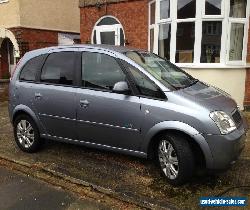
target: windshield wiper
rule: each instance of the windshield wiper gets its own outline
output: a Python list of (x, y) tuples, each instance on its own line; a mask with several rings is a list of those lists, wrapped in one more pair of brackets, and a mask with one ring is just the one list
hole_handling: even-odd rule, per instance
[(185, 87), (189, 87), (195, 84), (200, 80), (196, 79), (193, 79), (193, 81), (187, 86)]

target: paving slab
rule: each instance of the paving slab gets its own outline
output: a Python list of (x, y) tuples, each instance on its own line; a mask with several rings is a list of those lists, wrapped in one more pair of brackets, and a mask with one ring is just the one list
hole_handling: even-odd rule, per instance
[(249, 135), (245, 149), (240, 158), (232, 168), (224, 173), (216, 175), (197, 175), (187, 184), (181, 187), (173, 187), (166, 183), (165, 179), (161, 177), (157, 168), (150, 161), (113, 153), (67, 144), (49, 141), (46, 142), (41, 151), (35, 154), (27, 154), (20, 151), (15, 144), (11, 124), (10, 126), (7, 110), (7, 103), (5, 102), (0, 104), (0, 157), (6, 158), (14, 161), (18, 161), (24, 164), (38, 166), (63, 177), (82, 181), (83, 185), (90, 185), (98, 190), (132, 201), (136, 203), (140, 203), (144, 206), (155, 208), (182, 209), (195, 209), (199, 208), (199, 198), (202, 196), (228, 195), (233, 194), (240, 196), (250, 196), (250, 146)]

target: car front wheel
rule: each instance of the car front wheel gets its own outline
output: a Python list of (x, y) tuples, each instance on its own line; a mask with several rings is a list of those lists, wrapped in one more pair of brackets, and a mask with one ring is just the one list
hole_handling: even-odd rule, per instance
[(166, 177), (168, 182), (173, 185), (179, 185), (183, 184), (189, 180), (192, 176), (195, 168), (195, 164), (192, 150), (187, 140), (184, 136), (178, 135), (162, 135), (159, 140), (157, 151), (157, 161), (160, 167), (162, 174)]

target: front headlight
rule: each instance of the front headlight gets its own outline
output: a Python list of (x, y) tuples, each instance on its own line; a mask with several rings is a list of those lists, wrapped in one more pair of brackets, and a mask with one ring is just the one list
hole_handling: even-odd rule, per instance
[(231, 132), (236, 129), (235, 123), (234, 122), (225, 112), (221, 111), (213, 111), (215, 112), (211, 112), (209, 116), (215, 123), (219, 129), (222, 135), (223, 134), (227, 134)]

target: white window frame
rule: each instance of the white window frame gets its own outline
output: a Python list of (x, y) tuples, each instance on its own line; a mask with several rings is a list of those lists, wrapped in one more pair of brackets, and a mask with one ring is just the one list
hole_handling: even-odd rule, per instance
[[(246, 17), (244, 18), (239, 18), (229, 17), (230, 9), (230, 4), (228, 4), (228, 9), (227, 7), (228, 13), (228, 31), (227, 48), (228, 46), (227, 51), (226, 58), (228, 66), (229, 65), (246, 65), (247, 63), (246, 59), (247, 57), (247, 46), (248, 40), (249, 22), (250, 0), (247, 0), (246, 13)], [(229, 59), (230, 41), (231, 31), (231, 27), (232, 23), (239, 23), (244, 24), (244, 32), (243, 41), (242, 60), (240, 61), (230, 61)]]
[(2, 3), (6, 3), (10, 1), (8, 0), (0, 0), (0, 5)]
[[(148, 22), (149, 20), (148, 35), (148, 49), (150, 49), (150, 29), (154, 28), (154, 48), (153, 52), (158, 54), (158, 47), (159, 25), (168, 23), (171, 24), (170, 52), (170, 62), (175, 63), (176, 45), (176, 41), (177, 23), (184, 22), (195, 22), (195, 33), (194, 52), (194, 56), (193, 63), (176, 63), (179, 67), (202, 68), (213, 68), (217, 67), (222, 68), (227, 67), (231, 68), (233, 66), (246, 66), (247, 48), (249, 22), (250, 4), (250, 0), (247, 0), (246, 17), (240, 20), (240, 18), (229, 18), (230, 6), (230, 0), (221, 0), (221, 15), (205, 15), (205, 0), (196, 0), (196, 14), (195, 18), (177, 19), (177, 0), (170, 0), (170, 16), (168, 19), (164, 19), (160, 20), (160, 0), (154, 0), (149, 3), (149, 15)], [(221, 46), (220, 63), (200, 63), (201, 50), (202, 32), (202, 25), (203, 21), (221, 21), (222, 23)], [(231, 22), (241, 23), (245, 24), (244, 30), (243, 47), (242, 61), (229, 61), (229, 57), (230, 39)], [(155, 2), (156, 3), (155, 20), (155, 24), (150, 25), (150, 18), (151, 16), (150, 5)]]
[[(115, 41), (119, 46), (120, 44), (120, 29), (124, 30), (123, 31), (124, 41), (124, 47), (126, 44), (126, 40), (125, 31), (121, 23), (116, 17), (109, 15), (104, 15), (106, 16), (102, 16), (95, 24), (92, 30), (91, 39), (91, 44), (94, 44), (94, 34), (96, 30), (96, 43), (98, 39), (100, 41), (99, 37), (97, 37), (98, 35), (97, 31), (115, 31), (116, 41)], [(115, 19), (118, 23), (119, 24), (108, 25), (104, 25), (98, 26), (99, 23), (106, 18), (110, 18)], [(103, 29), (103, 30), (101, 29), (102, 27)]]
[[(156, 0), (152, 0), (154, 1), (149, 2), (148, 13), (149, 14), (148, 19), (149, 26), (148, 29), (148, 50), (150, 50), (150, 29), (154, 29), (154, 39), (153, 48), (153, 52), (157, 54), (158, 52), (158, 47), (157, 48), (157, 53), (156, 50), (156, 45), (158, 46), (158, 31), (157, 30), (158, 28), (156, 24), (156, 17), (155, 18), (155, 22), (154, 24), (150, 24), (151, 22), (151, 5), (154, 3), (156, 3)], [(155, 8), (157, 7), (157, 3), (155, 6)], [(155, 12), (155, 16), (156, 14), (157, 8)], [(157, 35), (157, 40), (156, 38)]]

